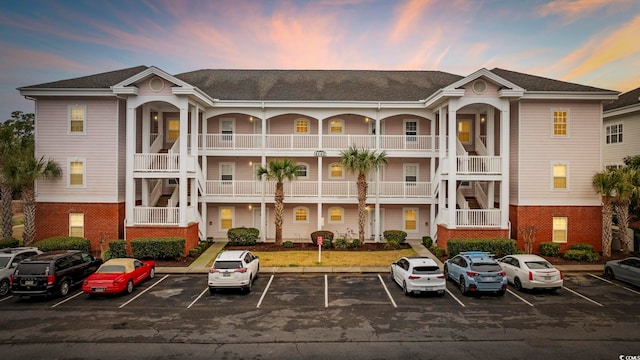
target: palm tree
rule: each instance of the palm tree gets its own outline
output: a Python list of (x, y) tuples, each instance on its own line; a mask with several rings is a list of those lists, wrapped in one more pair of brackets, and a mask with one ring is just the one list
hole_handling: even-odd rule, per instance
[(626, 253), (630, 251), (631, 247), (631, 243), (628, 239), (627, 234), (627, 229), (629, 225), (629, 206), (630, 208), (632, 198), (637, 190), (634, 186), (633, 180), (637, 175), (637, 170), (632, 169), (629, 167), (624, 167), (613, 171), (619, 173), (615, 176), (618, 180), (614, 186), (615, 192), (614, 204), (617, 217), (619, 230), (618, 235), (622, 249)]
[(386, 152), (376, 153), (377, 152), (351, 146), (350, 148), (341, 152), (341, 163), (345, 169), (357, 175), (358, 205), (358, 218), (359, 238), (360, 244), (364, 244), (364, 236), (366, 217), (366, 199), (368, 184), (366, 178), (369, 172), (373, 170), (377, 170), (380, 166), (387, 164)]
[(276, 234), (275, 245), (282, 245), (282, 229), (284, 209), (284, 190), (283, 181), (286, 179), (290, 181), (296, 179), (301, 168), (301, 166), (290, 159), (286, 158), (284, 159), (278, 159), (269, 161), (266, 167), (260, 166), (257, 170), (257, 176), (261, 178), (265, 176), (266, 180), (276, 180), (275, 201), (275, 226)]
[(597, 193), (601, 195), (602, 199), (602, 226), (603, 224), (602, 241), (603, 255), (608, 258), (611, 254), (612, 231), (613, 221), (613, 206), (616, 182), (619, 182), (620, 173), (615, 171), (606, 171), (597, 173), (593, 177), (592, 184)]
[(28, 149), (24, 149), (13, 157), (6, 165), (4, 173), (13, 185), (21, 190), (24, 210), (24, 227), (23, 238), (25, 246), (30, 246), (33, 242), (35, 238), (35, 218), (36, 214), (35, 191), (35, 181), (39, 179), (47, 179), (61, 177), (61, 170), (57, 163), (52, 160), (47, 160), (43, 157), (38, 159), (33, 156), (33, 147)]

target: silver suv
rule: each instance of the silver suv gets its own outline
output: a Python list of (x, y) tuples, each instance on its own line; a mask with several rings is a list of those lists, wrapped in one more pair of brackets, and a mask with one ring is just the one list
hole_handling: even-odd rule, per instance
[(258, 257), (249, 251), (243, 250), (231, 250), (222, 252), (218, 255), (209, 271), (208, 278), (208, 285), (210, 294), (214, 295), (216, 288), (239, 288), (248, 294), (252, 289), (253, 282), (258, 276), (260, 267)]
[(21, 261), (25, 259), (43, 253), (35, 247), (17, 247), (15, 248), (8, 248), (0, 249), (0, 296), (4, 296), (8, 294), (10, 289), (10, 276)]

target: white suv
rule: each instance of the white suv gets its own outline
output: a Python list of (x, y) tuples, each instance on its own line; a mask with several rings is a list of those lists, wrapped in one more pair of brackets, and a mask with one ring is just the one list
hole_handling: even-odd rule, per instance
[(232, 250), (223, 252), (218, 255), (209, 271), (208, 278), (208, 285), (210, 294), (214, 295), (216, 288), (239, 288), (248, 293), (251, 291), (253, 282), (258, 276), (260, 267), (259, 264), (259, 257), (246, 250)]
[(35, 247), (17, 247), (15, 248), (8, 248), (0, 249), (0, 296), (7, 295), (10, 289), (10, 276), (14, 271), (18, 263), (25, 259), (43, 253)]

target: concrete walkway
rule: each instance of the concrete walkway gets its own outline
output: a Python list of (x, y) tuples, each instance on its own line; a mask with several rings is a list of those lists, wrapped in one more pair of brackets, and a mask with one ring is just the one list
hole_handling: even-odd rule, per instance
[[(314, 266), (312, 267), (261, 267), (260, 272), (264, 274), (288, 273), (309, 274), (350, 273), (385, 273), (389, 272), (389, 267), (334, 267)], [(161, 274), (207, 274), (212, 262), (220, 251), (224, 248), (227, 243), (226, 241), (216, 241), (202, 254), (187, 267), (156, 267), (156, 273)], [(555, 267), (564, 273), (587, 272), (598, 274), (602, 274), (603, 270), (603, 264), (597, 264), (595, 265), (559, 265)], [(407, 240), (407, 242), (419, 256), (428, 257), (434, 260), (442, 270), (443, 266), (441, 261), (424, 246), (420, 240)]]

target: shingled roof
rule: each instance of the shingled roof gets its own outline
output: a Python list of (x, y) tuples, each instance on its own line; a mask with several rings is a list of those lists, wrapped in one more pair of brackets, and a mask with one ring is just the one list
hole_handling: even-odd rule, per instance
[(588, 86), (537, 76), (511, 71), (499, 68), (495, 68), (489, 71), (521, 87), (527, 91), (554, 91), (563, 92), (569, 91), (582, 92), (611, 92), (609, 90)]
[(462, 78), (461, 76), (437, 71), (384, 71), (362, 70), (199, 70), (176, 75), (180, 79), (197, 87), (212, 97), (223, 100), (267, 100), (276, 101), (280, 100), (319, 101), (416, 101), (426, 98), (438, 90)]
[(604, 105), (603, 107), (604, 111), (616, 109), (625, 107), (633, 105), (640, 105), (640, 87), (625, 93), (621, 94), (618, 99)]
[(78, 89), (91, 89), (108, 88), (125, 80), (147, 69), (147, 66), (138, 66), (129, 68), (92, 75), (64, 80), (23, 87), (19, 89), (53, 89), (57, 88)]

